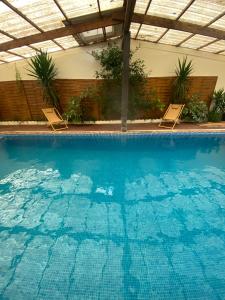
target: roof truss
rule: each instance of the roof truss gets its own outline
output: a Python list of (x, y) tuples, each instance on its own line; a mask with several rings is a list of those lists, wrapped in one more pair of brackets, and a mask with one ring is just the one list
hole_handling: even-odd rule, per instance
[[(112, 35), (108, 35), (106, 28), (109, 26), (115, 28), (118, 24), (123, 24), (123, 35), (130, 30), (131, 21), (137, 24), (137, 29), (134, 38), (138, 39), (143, 26), (151, 26), (166, 29), (162, 30), (160, 34), (154, 42), (159, 42), (163, 43), (170, 33), (170, 30), (191, 33), (187, 36), (183, 35), (184, 39), (179, 41), (175, 46), (184, 46), (197, 35), (209, 37), (206, 41), (194, 49), (200, 50), (209, 49), (211, 51), (215, 43), (225, 40), (225, 7), (211, 18), (206, 24), (202, 25), (182, 21), (184, 16), (192, 9), (192, 7), (203, 0), (189, 0), (184, 1), (183, 9), (179, 11), (175, 18), (170, 18), (162, 17), (156, 14), (152, 14), (151, 7), (161, 2), (158, 0), (124, 0), (120, 8), (105, 11), (104, 6), (107, 1), (99, 0), (92, 0), (95, 6), (95, 13), (73, 18), (70, 17), (70, 13), (62, 7), (61, 0), (53, 0), (53, 3), (57, 9), (58, 13), (61, 14), (63, 23), (61, 27), (50, 30), (44, 30), (30, 17), (19, 8), (14, 6), (11, 1), (5, 0), (0, 1), (38, 32), (32, 35), (18, 38), (13, 34), (4, 29), (0, 29), (0, 33), (11, 40), (4, 42), (0, 44), (0, 53), (2, 50), (18, 57), (24, 58), (24, 55), (14, 52), (15, 48), (27, 46), (32, 50), (38, 50), (33, 44), (49, 41), (52, 41), (58, 49), (64, 49), (63, 44), (58, 42), (56, 39), (70, 36), (74, 38), (78, 45), (82, 46), (91, 43), (106, 41), (108, 37), (118, 36), (118, 29), (113, 31)], [(91, 30), (101, 29), (102, 37), (100, 40), (92, 40), (85, 37), (83, 33)], [(135, 12), (135, 3), (146, 3), (142, 13)], [(220, 49), (212, 53), (223, 53), (225, 50), (221, 50), (221, 44)], [(162, 0), (162, 3), (170, 3), (170, 1)], [(208, 0), (206, 2), (213, 5), (213, 3)], [(6, 62), (2, 57), (0, 62)], [(220, 26), (213, 26), (216, 22)], [(178, 0), (172, 0), (171, 2), (176, 2)], [(224, 21), (224, 31), (222, 25)], [(118, 0), (121, 4), (122, 0)]]

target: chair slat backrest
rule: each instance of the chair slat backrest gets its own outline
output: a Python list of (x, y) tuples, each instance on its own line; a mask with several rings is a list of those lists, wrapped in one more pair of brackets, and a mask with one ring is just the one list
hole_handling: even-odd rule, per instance
[(43, 112), (45, 116), (50, 123), (54, 123), (62, 121), (63, 119), (59, 117), (59, 116), (56, 112), (54, 108), (45, 108), (47, 109), (42, 109)]
[(163, 117), (164, 120), (177, 120), (181, 114), (184, 107), (184, 105), (182, 104), (170, 104), (166, 112)]

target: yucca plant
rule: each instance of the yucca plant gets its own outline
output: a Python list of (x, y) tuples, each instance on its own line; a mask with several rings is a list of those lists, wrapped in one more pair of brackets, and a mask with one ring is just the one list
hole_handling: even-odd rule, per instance
[(173, 84), (172, 97), (172, 103), (185, 103), (187, 98), (188, 91), (189, 85), (189, 77), (193, 70), (192, 62), (191, 59), (188, 63), (187, 58), (186, 56), (182, 61), (179, 58), (178, 61), (178, 65), (175, 70), (176, 78)]
[(43, 98), (45, 102), (57, 108), (60, 108), (59, 99), (59, 98), (54, 87), (54, 86), (53, 82), (57, 75), (57, 70), (55, 64), (52, 59), (53, 58), (49, 56), (47, 52), (41, 50), (33, 57), (32, 57), (29, 63), (28, 75), (32, 76), (38, 80), (43, 90)]
[(210, 110), (217, 111), (215, 112), (221, 113), (225, 113), (225, 92), (223, 88), (214, 91), (212, 98)]

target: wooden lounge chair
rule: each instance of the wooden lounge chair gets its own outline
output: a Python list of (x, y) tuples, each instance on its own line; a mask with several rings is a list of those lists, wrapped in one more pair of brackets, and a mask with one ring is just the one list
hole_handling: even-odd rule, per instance
[(67, 123), (62, 117), (56, 108), (44, 108), (46, 109), (42, 109), (42, 113), (43, 112), (45, 116), (48, 121), (49, 125), (51, 126), (54, 131), (59, 130), (65, 129), (68, 128)]
[[(167, 109), (159, 125), (159, 127), (169, 128), (170, 129), (174, 129), (174, 128), (177, 123), (185, 105), (183, 104), (170, 104)], [(162, 123), (172, 123), (172, 125), (171, 126), (167, 125), (162, 125)]]

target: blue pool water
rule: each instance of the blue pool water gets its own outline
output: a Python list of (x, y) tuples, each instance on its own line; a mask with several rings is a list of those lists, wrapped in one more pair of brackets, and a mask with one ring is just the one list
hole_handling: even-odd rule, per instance
[(105, 300), (134, 299), (225, 299), (225, 135), (219, 134), (165, 135), (82, 136), (39, 136), (7, 136), (0, 138), (0, 299), (28, 300), (33, 299), (76, 299), (80, 300), (97, 299)]

